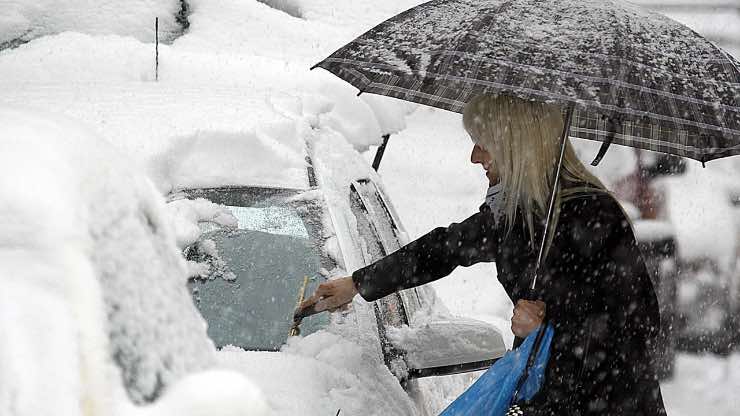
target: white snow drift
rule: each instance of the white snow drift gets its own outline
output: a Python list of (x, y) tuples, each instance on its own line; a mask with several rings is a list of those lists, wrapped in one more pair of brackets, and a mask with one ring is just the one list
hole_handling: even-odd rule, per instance
[[(186, 268), (167, 219), (162, 197), (132, 161), (120, 156), (115, 149), (76, 123), (57, 116), (0, 107), (0, 201), (0, 281), (4, 289), (0, 293), (0, 331), (5, 335), (0, 343), (0, 414), (12, 416), (133, 414), (139, 411), (129, 403), (160, 396), (184, 376), (215, 365), (215, 349), (206, 336), (204, 322), (195, 309), (185, 288)], [(176, 405), (163, 402), (161, 409), (197, 409), (183, 415), (258, 415), (266, 409), (259, 392), (241, 376), (231, 373), (222, 379), (213, 375), (196, 375), (169, 394), (179, 396)], [(224, 404), (215, 397), (249, 397)], [(198, 395), (192, 394), (195, 385), (200, 386)], [(157, 407), (145, 410), (157, 414)]]

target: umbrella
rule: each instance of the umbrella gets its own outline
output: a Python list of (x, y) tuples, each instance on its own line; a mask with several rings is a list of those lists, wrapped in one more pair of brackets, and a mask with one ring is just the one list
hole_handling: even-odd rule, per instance
[(589, 0), (434, 0), (415, 7), (385, 21), (338, 50), (315, 66), (326, 69), (364, 92), (385, 95), (457, 112), (474, 96), (483, 93), (502, 93), (525, 99), (573, 106), (573, 118), (569, 136), (625, 145), (687, 157), (703, 162), (740, 153), (740, 63), (713, 43), (673, 20), (631, 4), (617, 1)]
[[(562, 136), (561, 162), (566, 136), (604, 142), (593, 164), (597, 164), (611, 143), (687, 157), (704, 162), (723, 157), (740, 154), (740, 63), (713, 43), (677, 22), (629, 3), (599, 0), (433, 0), (410, 9), (385, 21), (338, 50), (315, 66), (326, 69), (366, 93), (374, 93), (459, 112), (474, 95), (486, 93), (506, 94), (523, 99), (557, 104), (566, 109), (567, 120)], [(546, 231), (551, 219), (561, 164), (558, 165), (546, 221)], [(535, 270), (539, 270), (546, 236), (545, 231)], [(536, 287), (536, 272), (530, 288)]]

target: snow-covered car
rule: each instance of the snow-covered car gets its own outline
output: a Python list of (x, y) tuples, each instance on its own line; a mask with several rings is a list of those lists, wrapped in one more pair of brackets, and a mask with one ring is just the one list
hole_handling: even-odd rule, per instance
[[(428, 286), (369, 303), (357, 299), (349, 310), (306, 320), (301, 326), (302, 336), (289, 336), (292, 314), (306, 277), (321, 280), (360, 267), (402, 244), (406, 237), (367, 162), (340, 136), (325, 130), (313, 144), (326, 156), (304, 165), (298, 182), (280, 181), (260, 169), (259, 176), (281, 184), (185, 190), (167, 204), (141, 167), (74, 120), (0, 108), (0, 118), (9, 136), (1, 142), (3, 166), (8, 170), (0, 190), (5, 201), (2, 280), (8, 290), (0, 293), (0, 327), (8, 337), (0, 351), (0, 378), (14, 383), (0, 383), (0, 414), (18, 416), (55, 413), (66, 415), (274, 415), (373, 414), (415, 415), (435, 414), (470, 383), (467, 375), (424, 378), (483, 368), (505, 351), (501, 334), (490, 325), (449, 315)], [(248, 146), (268, 165), (283, 172), (294, 172), (277, 162), (287, 157), (283, 147), (273, 152), (273, 161), (255, 139)], [(44, 166), (19, 179), (12, 173), (21, 171), (30, 154)], [(189, 246), (187, 263), (180, 248)], [(337, 197), (340, 188), (347, 199)]]
[(161, 194), (138, 165), (78, 121), (32, 109), (0, 106), (0, 123), (3, 127), (0, 143), (0, 198), (3, 202), (0, 243), (0, 333), (0, 415), (9, 416), (63, 415), (78, 416), (235, 415), (239, 414), (266, 415), (268, 410), (258, 390), (241, 373), (215, 371), (216, 350), (206, 336), (205, 326), (186, 291), (187, 267), (178, 249)]
[(337, 146), (323, 154), (319, 150), (330, 144), (320, 140), (309, 146), (304, 180), (290, 186), (242, 185), (183, 189), (169, 195), (170, 207), (180, 213), (198, 211), (199, 233), (190, 235), (190, 243), (183, 249), (193, 276), (188, 284), (195, 303), (208, 324), (208, 335), (220, 349), (220, 362), (231, 369), (237, 369), (262, 388), (276, 414), (341, 414), (437, 414), (447, 402), (469, 384), (470, 377), (461, 373), (483, 370), (506, 351), (502, 334), (490, 324), (450, 315), (429, 286), (405, 290), (368, 304), (357, 297), (348, 310), (305, 318), (298, 327), (301, 337), (290, 336), (293, 326), (293, 313), (298, 302), (323, 280), (345, 275), (392, 252), (407, 242), (407, 237), (375, 173), (361, 156), (351, 146)]

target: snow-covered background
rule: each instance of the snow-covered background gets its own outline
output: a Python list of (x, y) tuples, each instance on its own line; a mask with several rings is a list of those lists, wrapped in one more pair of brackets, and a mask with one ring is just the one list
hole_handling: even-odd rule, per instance
[[(152, 408), (132, 408), (107, 373), (86, 374), (86, 366), (113, 371), (103, 355), (107, 345), (100, 297), (123, 290), (151, 290), (131, 284), (139, 279), (159, 279), (159, 289), (184, 284), (188, 266), (176, 254), (188, 225), (166, 224), (165, 217), (199, 215), (165, 208), (161, 195), (182, 187), (263, 181), (304, 188), (302, 137), (310, 129), (321, 126), (371, 159), (382, 134), (394, 132), (379, 173), (411, 238), (470, 215), (480, 204), (486, 188), (484, 175), (468, 161), (471, 146), (458, 115), (370, 96), (356, 97), (352, 88), (322, 71), (307, 68), (375, 24), (422, 1), (414, 0), (206, 0), (178, 1), (0, 0), (0, 49), (0, 71), (0, 125), (16, 127), (0, 130), (0, 236), (0, 280), (0, 327), (15, 349), (0, 348), (0, 415), (81, 414), (71, 397), (89, 395), (85, 409), (122, 408), (121, 413), (206, 414), (334, 413), (333, 403), (343, 403), (344, 414), (362, 414), (363, 386), (374, 386), (376, 396), (389, 398), (379, 410), (383, 414), (413, 414), (413, 407), (400, 388), (384, 390), (390, 374), (353, 344), (326, 333), (286, 346), (287, 360), (245, 363), (234, 350), (216, 354), (212, 346), (176, 343), (177, 331), (203, 331), (201, 322), (186, 305), (175, 309), (183, 321), (163, 334), (139, 328), (142, 341), (156, 344), (149, 336), (173, 342), (162, 347), (163, 377), (177, 378), (186, 368), (205, 368), (214, 361), (254, 378), (271, 381), (257, 388), (238, 373), (203, 372), (181, 380)], [(715, 256), (724, 264), (737, 260), (738, 214), (723, 206), (721, 188), (737, 185), (740, 167), (736, 160), (711, 162), (705, 170), (690, 161), (687, 175), (666, 185), (684, 256)], [(740, 407), (740, 354), (723, 360), (710, 356), (680, 355), (675, 379), (662, 385), (669, 415), (734, 415)], [(494, 264), (462, 269), (433, 285), (452, 312), (490, 322), (507, 332), (512, 306), (495, 278)], [(675, 17), (699, 30), (737, 37), (740, 13), (724, 10), (713, 13), (676, 13)], [(595, 172), (607, 180), (622, 169), (629, 154), (614, 148)], [(290, 389), (313, 379), (317, 394), (332, 393), (307, 404), (292, 399)], [(159, 82), (154, 82), (154, 17), (160, 18)], [(153, 313), (160, 323), (173, 319), (154, 305), (140, 305), (139, 313)], [(299, 378), (284, 382), (271, 376), (279, 368), (295, 368)], [(166, 355), (184, 351), (197, 363), (170, 362)], [(587, 159), (596, 153), (596, 145), (584, 142), (578, 145)], [(157, 380), (140, 380), (142, 392), (153, 389)], [(153, 224), (158, 231), (151, 240), (141, 240)], [(69, 369), (82, 368), (86, 376), (76, 380)], [(451, 401), (459, 391), (451, 389), (439, 401)], [(101, 280), (99, 276), (116, 272), (118, 280)], [(97, 242), (108, 244), (104, 252), (90, 248)], [(129, 317), (117, 317), (124, 334)], [(44, 400), (36, 400), (39, 389), (51, 394)], [(49, 374), (67, 375), (69, 379), (48, 379)], [(139, 363), (151, 370), (162, 362)], [(54, 316), (54, 332), (44, 320)], [(187, 14), (188, 28), (182, 24), (182, 9)], [(15, 376), (12, 387), (5, 374)]]

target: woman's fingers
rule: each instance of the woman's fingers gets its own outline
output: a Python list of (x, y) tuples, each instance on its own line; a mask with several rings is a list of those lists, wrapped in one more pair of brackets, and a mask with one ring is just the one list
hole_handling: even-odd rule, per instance
[(315, 312), (320, 312), (328, 310), (333, 310), (343, 306), (349, 303), (357, 292), (351, 277), (345, 277), (320, 284), (313, 295), (300, 304), (299, 311), (312, 306)]
[(525, 337), (542, 323), (546, 309), (545, 303), (540, 301), (535, 301), (519, 300), (514, 309), (511, 321), (512, 322), (511, 327), (512, 331), (516, 336)]
[(545, 314), (545, 306), (544, 302), (540, 301), (533, 301), (522, 300), (518, 301), (514, 310), (514, 313), (519, 313), (529, 315), (533, 317), (543, 318)]

